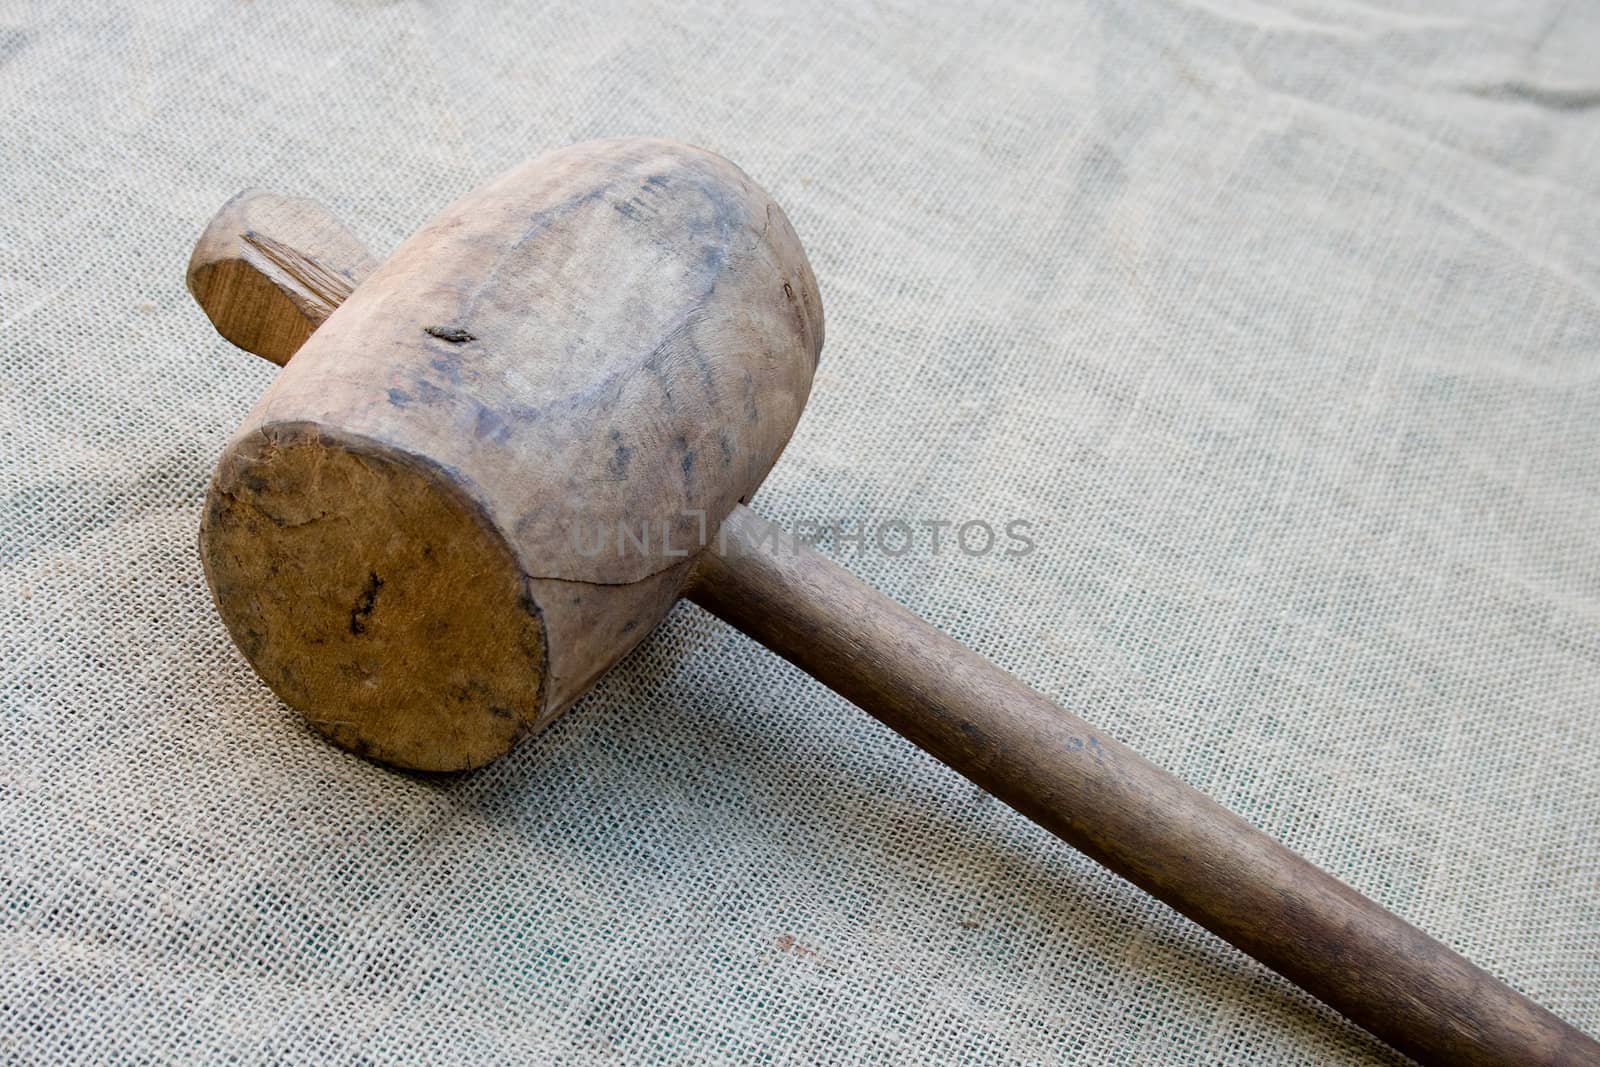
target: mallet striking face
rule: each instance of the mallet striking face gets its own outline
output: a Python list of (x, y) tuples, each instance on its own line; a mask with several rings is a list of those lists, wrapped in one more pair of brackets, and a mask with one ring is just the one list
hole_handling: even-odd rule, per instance
[[(717, 156), (664, 141), (633, 141), (567, 148), (514, 171), (446, 210), (367, 277), (292, 358), (221, 458), (201, 533), (206, 570), (224, 620), (263, 679), (335, 742), (384, 762), (423, 770), (459, 770), (482, 765), (555, 716), (652, 629), (691, 576), (690, 551), (760, 484), (797, 424), (823, 340), (817, 285), (785, 214), (739, 170)], [(209, 309), (212, 277), (238, 277), (238, 258), (203, 242), (190, 276)], [(241, 256), (272, 246), (247, 221)]]
[(380, 265), (319, 206), (260, 193), (240, 194), (208, 226), (189, 265), (190, 289), (226, 338), (286, 366), (224, 451), (207, 500), (200, 545), (222, 620), (265, 682), (334, 742), (388, 764), (433, 771), (481, 766), (563, 711), (684, 595), (738, 626), (1031, 818), (1418, 1059), (1442, 1063), (1600, 1063), (1600, 1046), (1441, 945), (769, 526), (743, 506), (784, 448), (806, 400), (824, 335), (818, 286), (789, 220), (765, 192), (723, 158), (672, 141), (622, 140), (576, 146), (539, 157), (453, 205)]

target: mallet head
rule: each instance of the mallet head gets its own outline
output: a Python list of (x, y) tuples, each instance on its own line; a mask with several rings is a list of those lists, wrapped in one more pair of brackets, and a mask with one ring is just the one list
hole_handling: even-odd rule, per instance
[[(228, 444), (211, 486), (200, 538), (206, 573), (221, 615), (241, 649), (274, 691), (338, 744), (384, 762), (428, 771), (480, 766), (556, 715), (650, 631), (676, 598), (697, 551), (735, 504), (755, 491), (790, 436), (806, 399), (824, 334), (817, 284), (793, 229), (779, 207), (737, 168), (708, 152), (664, 140), (619, 140), (579, 145), (539, 157), (454, 204), (366, 277), (305, 341)], [(297, 281), (278, 277), (272, 289), (292, 295)], [(201, 268), (228, 255), (196, 253)], [(206, 302), (192, 262), (190, 287)]]

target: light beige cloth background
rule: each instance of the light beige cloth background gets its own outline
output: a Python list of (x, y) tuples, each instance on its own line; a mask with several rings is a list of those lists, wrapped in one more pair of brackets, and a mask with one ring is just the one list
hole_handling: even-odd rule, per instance
[(850, 569), (1584, 1029), (1600, 1028), (1600, 16), (1592, 5), (1104, 0), (1028, 5), (253, 3), (5, 6), (0, 30), (0, 1061), (20, 1063), (1387, 1063), (1395, 1056), (1244, 957), (1080, 857), (731, 629), (686, 605), (559, 724), (487, 771), (454, 780), (408, 778), (329, 748), (257, 682), (213, 615), (193, 544), (213, 457), (274, 370), (220, 341), (182, 288), (191, 242), (226, 197), (252, 184), (323, 199), (381, 254), (455, 196), (539, 150), (604, 135), (665, 134), (724, 152), (775, 194), (805, 240), (826, 301), (828, 342), (806, 418), (755, 504), (778, 520), (1030, 519), (1040, 548), (1019, 558), (833, 553)]

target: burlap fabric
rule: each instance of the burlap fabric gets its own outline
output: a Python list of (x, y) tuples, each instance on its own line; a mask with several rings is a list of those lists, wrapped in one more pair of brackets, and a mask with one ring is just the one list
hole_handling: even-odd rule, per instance
[(1027, 556), (831, 551), (852, 570), (1577, 1024), (1600, 1030), (1600, 16), (1587, 5), (1191, 1), (830, 6), (257, 3), (6, 6), (0, 22), (0, 1015), (0, 1058), (20, 1063), (1010, 1062), (1303, 1064), (1392, 1062), (1390, 1053), (1243, 957), (1070, 851), (740, 635), (686, 605), (555, 728), (487, 771), (447, 782), (402, 776), (330, 749), (255, 680), (212, 613), (193, 542), (210, 463), (273, 369), (219, 341), (182, 288), (183, 263), (202, 224), (231, 193), (253, 184), (323, 199), (382, 253), (450, 199), (540, 149), (607, 134), (671, 135), (724, 152), (775, 193), (806, 242), (826, 301), (829, 340), (807, 416), (756, 505), (778, 520), (1028, 519), (1039, 547)]

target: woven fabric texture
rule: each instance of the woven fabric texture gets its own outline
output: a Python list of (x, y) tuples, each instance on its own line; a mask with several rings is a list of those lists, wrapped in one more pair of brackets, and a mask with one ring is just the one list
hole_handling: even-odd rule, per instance
[(775, 194), (806, 243), (826, 304), (828, 346), (798, 435), (754, 503), (778, 521), (1029, 520), (1038, 549), (1024, 556), (827, 551), (870, 582), (1579, 1026), (1600, 1029), (1600, 12), (1582, 4), (1168, 0), (1002, 4), (445, 4), (255, 2), (0, 6), (0, 972), (0, 1060), (26, 1064), (176, 1062), (420, 1064), (562, 1062), (1373, 1064), (1399, 1059), (1289, 985), (1051, 838), (735, 631), (686, 604), (557, 725), (485, 771), (449, 780), (395, 774), (327, 746), (256, 680), (214, 616), (194, 546), (200, 503), (214, 457), (274, 370), (219, 340), (182, 285), (192, 241), (225, 198), (251, 185), (322, 199), (382, 255), (455, 196), (540, 150), (605, 135), (673, 136), (725, 153)]

